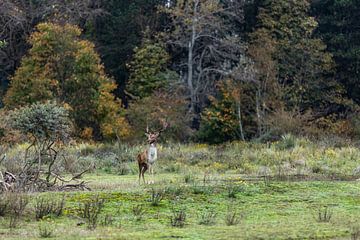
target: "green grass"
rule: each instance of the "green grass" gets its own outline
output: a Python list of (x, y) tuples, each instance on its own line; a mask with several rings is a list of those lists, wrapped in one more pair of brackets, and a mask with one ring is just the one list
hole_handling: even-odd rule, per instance
[[(212, 146), (201, 144), (169, 144), (159, 145), (159, 158), (156, 168), (155, 185), (139, 185), (135, 157), (145, 146), (137, 146), (102, 144), (81, 144), (65, 149), (66, 162), (62, 163), (66, 172), (79, 172), (95, 162), (97, 169), (83, 178), (93, 191), (89, 192), (66, 192), (65, 214), (58, 218), (50, 216), (42, 222), (36, 222), (34, 214), (34, 199), (29, 205), (17, 229), (9, 229), (9, 215), (0, 218), (0, 239), (39, 239), (39, 226), (43, 228), (47, 223), (51, 224), (53, 239), (252, 239), (351, 239), (351, 235), (356, 229), (360, 229), (360, 182), (355, 180), (360, 178), (360, 151), (355, 145), (320, 143), (314, 143), (307, 140), (284, 137), (281, 141), (267, 144), (239, 142), (230, 143), (219, 146)], [(89, 230), (78, 214), (81, 204), (98, 194), (107, 201), (100, 217), (100, 223), (106, 217), (112, 219), (112, 224), (107, 226), (100, 225), (94, 230)], [(20, 145), (9, 150), (8, 160), (3, 167), (14, 172), (22, 161), (21, 154), (27, 145)], [(170, 219), (177, 210), (185, 209), (186, 219), (184, 228), (171, 227)], [(228, 227), (225, 221), (228, 211), (236, 211), (240, 223)], [(333, 214), (329, 222), (318, 221), (318, 215), (327, 206)], [(152, 192), (163, 194), (162, 199), (158, 205), (151, 204)], [(204, 216), (216, 216), (210, 225), (199, 224)], [(65, 193), (31, 193), (33, 199), (40, 194), (58, 197)], [(141, 217), (134, 216), (133, 208), (141, 205)], [(338, 178), (347, 181), (333, 181)], [(298, 181), (285, 181), (290, 179)]]
[[(51, 223), (54, 227), (54, 239), (61, 239), (350, 239), (351, 229), (360, 214), (360, 182), (325, 181), (279, 182), (271, 181), (266, 184), (262, 181), (256, 182), (242, 181), (232, 175), (221, 175), (213, 176), (212, 181), (204, 183), (201, 175), (195, 176), (196, 181), (186, 185), (182, 174), (158, 174), (154, 185), (138, 185), (136, 176), (132, 175), (122, 176), (102, 174), (96, 174), (85, 177), (93, 188), (93, 192), (74, 192), (66, 193), (66, 205), (65, 216), (58, 218), (50, 218)], [(96, 193), (107, 200), (101, 216), (111, 215), (115, 222), (110, 226), (99, 226), (94, 230), (88, 230), (85, 225), (77, 226), (82, 220), (75, 215), (80, 203)], [(32, 213), (30, 209), (22, 221), (19, 228), (11, 230), (7, 228), (8, 218), (0, 218), (0, 239), (35, 239), (39, 238), (38, 227), (40, 223), (35, 221)], [(184, 228), (175, 228), (170, 225), (170, 217), (173, 209), (182, 209), (186, 211), (187, 218)], [(208, 210), (212, 210), (217, 213), (215, 224), (210, 226), (199, 225), (200, 214)], [(229, 206), (242, 215), (239, 225), (226, 226), (225, 219)], [(323, 206), (330, 206), (334, 214), (329, 223), (317, 222), (318, 210)], [(159, 206), (152, 206), (150, 200), (152, 188), (161, 191), (165, 191), (164, 197)], [(132, 207), (141, 204), (145, 212), (142, 220), (137, 221), (132, 212)], [(235, 197), (228, 197), (228, 189), (230, 185), (236, 188)], [(59, 195), (62, 193), (41, 193), (44, 194)]]

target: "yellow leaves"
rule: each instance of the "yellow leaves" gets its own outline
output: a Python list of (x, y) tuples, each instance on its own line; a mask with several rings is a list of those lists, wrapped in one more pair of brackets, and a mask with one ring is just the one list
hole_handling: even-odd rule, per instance
[(90, 127), (86, 127), (81, 131), (80, 136), (81, 138), (85, 140), (92, 140), (93, 136), (93, 129)]
[(113, 137), (121, 138), (126, 137), (130, 135), (130, 127), (127, 121), (124, 117), (118, 116), (112, 116), (115, 118), (112, 118), (112, 122), (104, 122), (101, 126), (101, 131), (105, 138), (115, 138)]

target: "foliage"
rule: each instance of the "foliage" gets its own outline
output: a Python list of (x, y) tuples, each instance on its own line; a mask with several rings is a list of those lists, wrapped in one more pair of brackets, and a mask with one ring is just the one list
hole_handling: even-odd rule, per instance
[(41, 142), (50, 140), (51, 141), (63, 141), (68, 139), (71, 129), (71, 123), (69, 119), (68, 111), (63, 107), (51, 102), (43, 103), (36, 103), (26, 107), (13, 111), (11, 117), (11, 124), (14, 129), (19, 130), (22, 134), (31, 136), (32, 140)]
[(234, 206), (229, 206), (225, 217), (225, 222), (227, 226), (230, 226), (239, 224), (242, 216), (239, 216), (239, 215), (236, 209), (234, 209)]
[(359, 18), (360, 6), (358, 0), (346, 0), (348, 1), (338, 0), (333, 1), (327, 0), (322, 1), (314, 1), (312, 4), (312, 14), (318, 19), (319, 24), (316, 35), (324, 41), (328, 47), (328, 51), (333, 54), (334, 59), (336, 63), (336, 79), (347, 89), (346, 95), (359, 104), (360, 89), (358, 83), (358, 77), (360, 58), (359, 52), (360, 50), (360, 44), (358, 40), (360, 34), (358, 16)]
[(65, 198), (63, 195), (62, 199), (51, 198), (47, 196), (43, 196), (41, 197), (37, 197), (35, 201), (35, 216), (36, 220), (41, 220), (45, 217), (50, 216), (58, 217), (62, 215), (65, 203)]
[(4, 217), (5, 215), (8, 211), (8, 209), (10, 205), (10, 200), (8, 196), (8, 194), (1, 194), (0, 197), (0, 217)]
[(198, 224), (199, 223), (201, 225), (212, 225), (216, 224), (216, 219), (217, 213), (212, 210), (204, 210), (200, 215)]
[(24, 212), (29, 202), (29, 198), (28, 195), (24, 194), (16, 193), (9, 193), (9, 196), (8, 194), (10, 204), (9, 207), (10, 218), (9, 227), (11, 228), (15, 228), (18, 224), (20, 219), (24, 214)]
[[(111, 92), (116, 89), (116, 84), (111, 81), (105, 74), (99, 57), (94, 50), (94, 45), (87, 41), (80, 39), (81, 30), (77, 27), (69, 24), (62, 26), (50, 23), (42, 23), (37, 26), (37, 31), (33, 33), (29, 39), (29, 42), (32, 46), (27, 55), (23, 59), (20, 66), (11, 80), (11, 85), (4, 99), (5, 104), (9, 109), (34, 103), (38, 101), (55, 100), (66, 105), (69, 110), (71, 117), (74, 121), (78, 131), (87, 127), (93, 128), (95, 136), (99, 136), (99, 131), (102, 125), (112, 121), (117, 122), (121, 108), (120, 102), (113, 96)], [(128, 126), (120, 125), (125, 128)]]
[(106, 14), (102, 14), (94, 21), (87, 23), (85, 30), (85, 34), (87, 38), (97, 43), (98, 49), (107, 72), (114, 78), (121, 91), (117, 91), (118, 97), (125, 98), (125, 94), (122, 90), (127, 88), (126, 84), (129, 78), (130, 70), (127, 65), (134, 57), (134, 48), (140, 46), (147, 30), (150, 35), (164, 27), (160, 25), (164, 22), (162, 15), (158, 13), (157, 6), (166, 4), (167, 0), (122, 0), (120, 1), (103, 1), (99, 5)]
[(6, 46), (7, 44), (8, 43), (4, 40), (0, 40), (0, 49)]
[(11, 127), (11, 113), (3, 108), (1, 109), (0, 110), (0, 142), (3, 147), (10, 146), (17, 143), (21, 142), (23, 139), (23, 137), (21, 133)]
[(305, 113), (301, 113), (298, 109), (294, 109), (287, 112), (284, 108), (279, 108), (265, 118), (264, 123), (267, 128), (269, 132), (269, 136), (261, 136), (266, 140), (276, 139), (284, 135), (289, 134), (298, 135), (296, 136), (313, 135), (316, 131), (316, 126), (310, 127), (309, 123), (313, 118), (313, 113), (309, 111)]
[(156, 91), (167, 86), (169, 83), (167, 77), (171, 73), (166, 68), (170, 57), (164, 48), (161, 43), (152, 42), (150, 39), (145, 39), (140, 47), (136, 47), (134, 50), (134, 56), (132, 61), (129, 65), (130, 70), (130, 77), (129, 82), (127, 88), (131, 94), (141, 98), (148, 97), (152, 95)]
[(39, 232), (39, 237), (42, 238), (49, 238), (53, 237), (54, 232), (55, 228), (53, 225), (53, 223), (46, 221), (44, 221), (40, 223), (38, 228)]
[(302, 112), (316, 107), (317, 111), (322, 111), (330, 106), (342, 104), (342, 96), (343, 90), (339, 84), (334, 80), (332, 76), (334, 64), (331, 54), (326, 51), (326, 45), (319, 39), (313, 36), (317, 25), (315, 18), (309, 15), (310, 4), (307, 0), (295, 1), (283, 1), (267, 2), (259, 9), (258, 19), (259, 23), (257, 29), (252, 35), (257, 41), (264, 36), (270, 40), (275, 49), (271, 54), (273, 60), (277, 63), (279, 83), (285, 86), (283, 90), (282, 97), (288, 108), (298, 107)]
[(143, 207), (143, 205), (135, 205), (134, 207), (133, 205), (132, 211), (134, 216), (136, 220), (136, 221), (140, 221), (142, 220), (144, 215), (146, 212), (146, 211)]
[[(176, 71), (181, 75), (187, 90), (190, 100), (190, 107), (189, 111), (193, 114), (197, 115), (202, 108), (202, 104), (206, 98), (206, 93), (211, 92), (217, 80), (231, 73), (236, 65), (243, 50), (239, 35), (232, 29), (234, 22), (241, 22), (243, 16), (242, 7), (243, 1), (237, 1), (193, 0), (189, 1), (179, 0), (161, 8), (163, 13), (167, 14), (170, 20), (171, 26), (170, 31), (166, 31), (163, 35), (174, 50)], [(197, 127), (197, 116), (193, 116), (195, 119), (194, 127)]]
[(198, 133), (198, 139), (205, 142), (213, 143), (222, 143), (220, 142), (235, 140), (240, 138), (239, 119), (237, 113), (236, 104), (234, 96), (231, 92), (231, 81), (226, 81), (219, 83), (219, 94), (218, 98), (210, 97), (211, 103), (210, 107), (205, 109), (202, 115), (201, 127)]
[(317, 221), (320, 222), (329, 222), (331, 219), (333, 215), (333, 208), (332, 210), (330, 206), (318, 206), (320, 207), (316, 210), (318, 211), (317, 217)]
[(99, 218), (100, 213), (101, 213), (104, 206), (105, 200), (98, 195), (95, 195), (87, 201), (83, 203), (82, 204), (81, 208), (79, 211), (80, 216), (85, 219), (86, 219), (87, 223), (87, 227), (92, 230), (94, 230), (97, 226)]
[(178, 209), (180, 210), (173, 209), (172, 212), (172, 217), (171, 215), (170, 220), (171, 226), (176, 227), (177, 227), (181, 228), (185, 226), (186, 218), (186, 213), (185, 209)]
[(151, 129), (161, 129), (162, 125), (161, 120), (166, 120), (169, 125), (164, 135), (168, 139), (178, 140), (183, 141), (188, 139), (192, 132), (189, 127), (189, 116), (187, 113), (187, 105), (185, 100), (181, 96), (181, 91), (164, 91), (156, 91), (152, 96), (148, 97), (132, 102), (128, 111), (127, 111), (129, 123), (132, 127), (133, 133), (132, 138), (139, 140), (142, 139), (147, 126)]
[(151, 191), (151, 196), (150, 198), (151, 206), (159, 206), (164, 197), (165, 193), (166, 192), (162, 189), (158, 189), (152, 188)]

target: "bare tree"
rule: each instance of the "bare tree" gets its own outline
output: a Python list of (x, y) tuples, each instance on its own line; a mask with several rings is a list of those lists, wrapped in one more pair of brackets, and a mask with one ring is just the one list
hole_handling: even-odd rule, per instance
[(226, 1), (210, 0), (179, 0), (172, 7), (170, 3), (162, 10), (168, 14), (172, 22), (171, 30), (166, 35), (167, 41), (180, 56), (177, 62), (176, 67), (188, 89), (190, 102), (189, 112), (197, 114), (197, 108), (201, 106), (201, 98), (213, 89), (215, 81), (225, 76), (230, 74), (236, 65), (243, 50), (239, 35), (231, 29), (234, 22), (241, 22), (243, 17), (242, 6), (243, 8), (243, 1)]

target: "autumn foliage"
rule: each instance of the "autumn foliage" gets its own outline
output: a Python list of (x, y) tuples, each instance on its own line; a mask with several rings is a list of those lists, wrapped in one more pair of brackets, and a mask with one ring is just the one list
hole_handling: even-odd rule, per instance
[[(70, 115), (74, 122), (78, 133), (87, 129), (92, 129), (95, 138), (99, 138), (102, 136), (123, 136), (127, 134), (127, 124), (124, 118), (121, 114), (122, 110), (121, 103), (112, 93), (117, 87), (115, 83), (105, 75), (103, 66), (98, 55), (94, 49), (94, 43), (80, 39), (81, 29), (76, 26), (67, 24), (63, 26), (51, 23), (43, 23), (38, 25), (35, 32), (30, 36), (29, 41), (31, 48), (28, 53), (22, 60), (21, 65), (17, 70), (11, 80), (10, 87), (5, 97), (4, 101), (6, 107), (11, 109), (31, 104), (37, 102), (43, 102), (49, 100), (54, 100), (63, 105), (70, 111)], [(109, 123), (117, 123), (113, 126), (109, 127)]]

